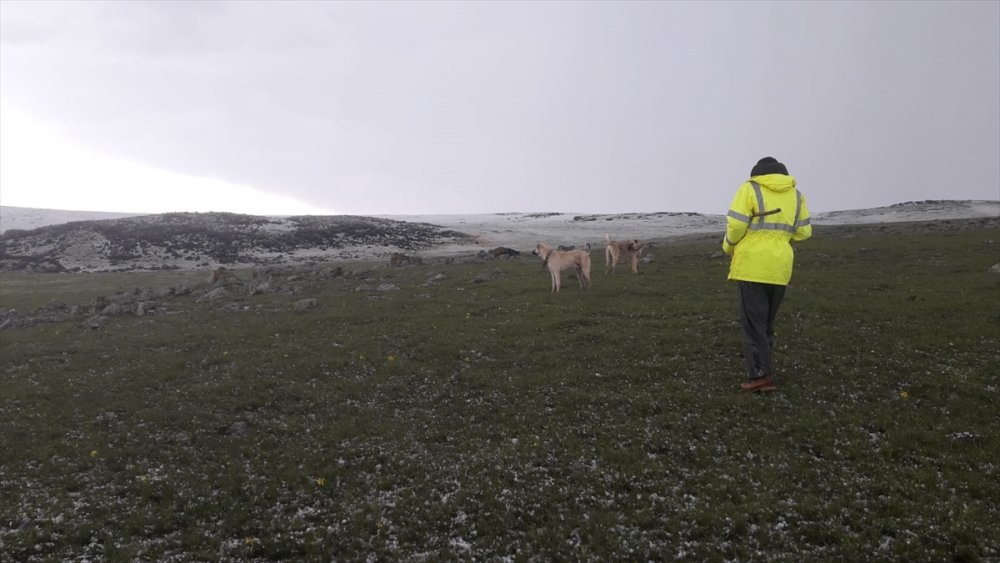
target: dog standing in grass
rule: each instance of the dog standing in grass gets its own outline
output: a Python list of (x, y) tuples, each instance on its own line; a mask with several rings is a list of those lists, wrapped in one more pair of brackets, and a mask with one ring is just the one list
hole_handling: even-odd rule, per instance
[(613, 274), (619, 260), (624, 257), (630, 259), (632, 272), (637, 274), (638, 261), (644, 246), (639, 240), (635, 239), (624, 241), (617, 241), (610, 239), (610, 234), (606, 234), (605, 237), (607, 244), (605, 253), (606, 263), (606, 273), (610, 269)]
[(588, 242), (584, 251), (579, 249), (567, 251), (555, 250), (543, 243), (539, 243), (532, 253), (542, 258), (544, 268), (548, 270), (551, 276), (552, 292), (559, 292), (561, 285), (561, 271), (572, 267), (575, 271), (582, 290), (590, 287), (591, 260), (590, 255), (591, 246)]

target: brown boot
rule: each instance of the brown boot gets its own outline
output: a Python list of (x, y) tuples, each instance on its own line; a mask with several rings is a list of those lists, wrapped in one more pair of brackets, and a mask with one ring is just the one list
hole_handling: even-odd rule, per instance
[(740, 386), (742, 391), (753, 392), (771, 392), (777, 389), (773, 376), (765, 376), (749, 381), (751, 382), (744, 383)]

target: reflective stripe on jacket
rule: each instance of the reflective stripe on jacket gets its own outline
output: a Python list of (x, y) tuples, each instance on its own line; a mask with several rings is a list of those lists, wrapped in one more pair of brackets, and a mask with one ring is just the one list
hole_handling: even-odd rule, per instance
[(727, 228), (723, 246), (724, 252), (732, 257), (728, 279), (783, 285), (787, 285), (791, 279), (794, 255), (790, 242), (808, 239), (812, 233), (809, 214), (804, 196), (796, 189), (795, 177), (779, 174), (768, 174), (754, 177), (741, 185), (734, 198), (727, 216)]

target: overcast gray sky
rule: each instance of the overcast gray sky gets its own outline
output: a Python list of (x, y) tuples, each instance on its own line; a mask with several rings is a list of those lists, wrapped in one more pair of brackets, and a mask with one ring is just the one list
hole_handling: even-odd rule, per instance
[(1000, 199), (1000, 2), (318, 2), (4, 2), (0, 4), (0, 204), (38, 207), (151, 212), (182, 210), (255, 212), (251, 202), (277, 213), (289, 210), (360, 214), (488, 213), (514, 211), (618, 212), (679, 211), (722, 213), (758, 158), (771, 154), (786, 163), (815, 211), (864, 208), (922, 199)]

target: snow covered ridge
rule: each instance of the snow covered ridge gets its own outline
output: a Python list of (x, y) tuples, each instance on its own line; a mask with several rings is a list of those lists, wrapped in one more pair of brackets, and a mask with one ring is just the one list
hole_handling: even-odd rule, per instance
[(842, 225), (893, 222), (1000, 217), (1000, 201), (972, 200), (927, 200), (900, 203), (878, 208), (813, 213), (812, 220), (813, 224), (830, 225)]
[[(1000, 216), (1000, 200), (928, 200), (900, 203), (885, 207), (813, 213), (813, 222), (828, 225), (922, 220), (971, 218)], [(547, 225), (564, 223), (568, 221), (596, 222), (600, 221), (629, 220), (640, 222), (655, 221), (666, 218), (687, 217), (715, 218), (721, 216), (682, 212), (678, 213), (637, 213), (594, 215), (585, 215), (569, 213), (507, 213), (460, 215), (452, 214), (430, 215), (386, 215), (378, 217), (402, 221), (427, 223), (452, 227), (460, 225), (480, 225), (498, 227), (528, 223)], [(70, 222), (115, 219), (140, 216), (144, 214), (89, 211), (76, 211), (0, 206), (0, 233), (14, 229), (27, 230)]]
[(366, 259), (379, 249), (414, 252), (466, 238), (463, 234), (432, 225), (358, 216), (300, 216), (279, 218), (225, 213), (168, 213), (92, 221), (77, 221), (24, 230), (10, 229), (0, 235), (0, 269), (7, 271), (60, 272), (67, 271), (148, 270), (214, 268), (220, 265), (235, 266), (281, 264), (293, 262)]
[(0, 206), (0, 233), (14, 229), (28, 230), (46, 226), (78, 221), (84, 221), (114, 219), (141, 215), (136, 213), (123, 213), (42, 209), (4, 206)]
[[(672, 212), (607, 214), (539, 213), (507, 213), (462, 215), (324, 216), (272, 217), (219, 213), (172, 213), (148, 215), (108, 214), (0, 207), (0, 270), (38, 272), (215, 268), (220, 265), (235, 267), (337, 260), (384, 260), (396, 251), (431, 259), (466, 256), (503, 246), (527, 253), (538, 243), (602, 247), (605, 235), (618, 239), (656, 240), (691, 234), (722, 233), (725, 227), (725, 215)], [(814, 225), (829, 226), (961, 219), (1000, 218), (1000, 201), (967, 201), (929, 200), (869, 209), (816, 213), (811, 217)]]

